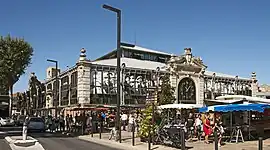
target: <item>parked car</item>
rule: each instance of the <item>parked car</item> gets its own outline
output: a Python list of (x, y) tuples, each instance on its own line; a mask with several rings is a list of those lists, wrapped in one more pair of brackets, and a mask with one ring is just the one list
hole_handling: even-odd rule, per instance
[(44, 120), (40, 117), (30, 117), (28, 120), (28, 130), (31, 131), (36, 131), (45, 132), (45, 124)]
[(6, 117), (0, 117), (0, 126), (14, 126), (14, 124), (15, 124), (13, 119)]
[(16, 118), (15, 125), (20, 126), (22, 126), (25, 120), (26, 116), (20, 115)]

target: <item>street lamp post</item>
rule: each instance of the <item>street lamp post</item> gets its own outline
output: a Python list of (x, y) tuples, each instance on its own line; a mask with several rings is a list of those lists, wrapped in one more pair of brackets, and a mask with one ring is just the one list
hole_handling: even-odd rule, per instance
[(117, 124), (119, 132), (119, 141), (121, 144), (121, 131), (120, 114), (120, 72), (121, 54), (121, 52), (122, 54), (120, 45), (121, 39), (121, 10), (105, 4), (104, 3), (103, 8), (116, 13), (117, 15)]
[(55, 98), (55, 102), (53, 99), (53, 101), (55, 104), (55, 118), (57, 118), (57, 101), (59, 101), (58, 96), (58, 87), (59, 89), (58, 82), (58, 61), (49, 59), (46, 60), (49, 62), (55, 63), (56, 73), (55, 80), (56, 78), (56, 84), (55, 93), (56, 97)]

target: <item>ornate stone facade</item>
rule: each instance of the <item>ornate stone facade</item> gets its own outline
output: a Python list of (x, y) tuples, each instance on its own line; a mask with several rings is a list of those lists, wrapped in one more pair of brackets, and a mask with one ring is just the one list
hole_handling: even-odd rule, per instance
[[(171, 75), (171, 86), (175, 88), (176, 103), (188, 103), (203, 104), (204, 96), (204, 82), (203, 78), (205, 70), (207, 66), (203, 64), (201, 58), (192, 56), (191, 48), (185, 48), (185, 52), (184, 55), (177, 56), (171, 57), (167, 64), (167, 67)], [(182, 86), (179, 84), (186, 84), (181, 82), (183, 80), (188, 78), (191, 79), (188, 83), (189, 85)], [(187, 94), (183, 94), (184, 93), (188, 93), (189, 91), (191, 95), (192, 95), (194, 91), (194, 96), (190, 97), (189, 98)], [(181, 91), (181, 88), (184, 88), (182, 92), (183, 92), (182, 95), (179, 91)], [(193, 87), (194, 89), (195, 90), (191, 91), (190, 91)], [(184, 100), (183, 97), (187, 97)]]
[[(170, 84), (175, 90), (175, 103), (204, 104), (205, 100), (209, 99), (213, 99), (218, 96), (229, 94), (254, 95), (254, 93), (258, 92), (258, 85), (255, 72), (252, 74), (252, 78), (245, 78), (208, 71), (206, 66), (200, 57), (194, 57), (190, 48), (185, 48), (183, 55), (177, 56), (165, 53), (134, 46), (125, 45), (123, 48), (123, 54), (121, 60), (121, 105), (144, 105), (150, 93), (155, 91), (162, 84), (161, 77), (166, 74), (170, 75)], [(78, 105), (97, 104), (116, 105), (116, 51), (111, 52), (94, 61), (86, 60), (86, 49), (81, 49), (80, 57), (76, 65), (63, 72), (59, 76), (60, 87), (59, 100), (59, 105), (64, 107)], [(47, 108), (53, 107), (52, 101), (55, 78), (50, 78), (46, 81), (47, 97), (48, 103), (46, 104)]]

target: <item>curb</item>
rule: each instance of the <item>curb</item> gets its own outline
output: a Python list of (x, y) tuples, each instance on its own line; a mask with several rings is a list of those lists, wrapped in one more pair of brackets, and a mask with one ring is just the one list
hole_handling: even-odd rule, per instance
[(76, 137), (81, 140), (82, 140), (95, 143), (100, 145), (107, 146), (113, 148), (115, 148), (121, 150), (128, 150), (126, 149), (138, 150), (134, 147), (125, 145), (122, 143), (117, 142), (113, 140), (107, 141), (109, 140), (101, 139), (93, 138), (89, 138), (81, 136)]
[(13, 143), (13, 140), (8, 136), (6, 136), (5, 139), (7, 143)]
[[(34, 144), (30, 146), (29, 145), (26, 147), (19, 144), (25, 143), (26, 144), (24, 141), (17, 141), (16, 139), (12, 139), (10, 136), (6, 136), (5, 138), (5, 142), (10, 146), (10, 149), (15, 150), (23, 150), (27, 149), (32, 150), (44, 150), (43, 146), (39, 143), (39, 141), (30, 136), (28, 136), (28, 143), (34, 142)], [(20, 145), (17, 145), (18, 144)]]

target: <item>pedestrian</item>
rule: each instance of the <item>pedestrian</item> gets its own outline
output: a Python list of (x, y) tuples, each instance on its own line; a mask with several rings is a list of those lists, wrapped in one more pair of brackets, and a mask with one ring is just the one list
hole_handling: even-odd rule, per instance
[(208, 144), (209, 144), (208, 138), (210, 134), (211, 136), (212, 132), (212, 128), (210, 124), (209, 115), (210, 114), (205, 114), (205, 120), (203, 122), (203, 129), (205, 137), (205, 143)]
[(55, 117), (57, 118), (54, 118), (54, 125), (55, 131), (58, 131), (59, 129), (59, 117)]
[(135, 125), (135, 119), (133, 115), (131, 113), (130, 116), (128, 120), (128, 131), (131, 132), (135, 129), (133, 128)]
[(224, 129), (222, 125), (221, 116), (219, 115), (217, 115), (215, 121), (215, 125), (213, 129), (214, 130), (218, 131), (217, 132), (218, 138), (218, 146), (221, 147), (222, 143), (222, 138), (224, 131)]
[(201, 141), (201, 135), (203, 131), (203, 126), (201, 118), (201, 116), (202, 115), (198, 114), (195, 120), (195, 133), (199, 141), (200, 139)]
[(47, 121), (49, 131), (52, 132), (52, 127), (53, 123), (52, 118), (51, 116), (48, 116), (48, 121), (47, 119), (48, 123)]
[(69, 120), (69, 124), (70, 132), (74, 132), (73, 131), (74, 120), (72, 115), (70, 115)]
[(86, 128), (87, 126), (86, 130), (88, 134), (92, 133), (92, 117), (88, 114), (87, 113)]
[(68, 113), (65, 119), (67, 132), (71, 131), (70, 130), (70, 118), (69, 120), (70, 117)]
[(65, 116), (61, 115), (59, 121), (60, 127), (60, 131), (63, 132), (65, 131), (65, 124), (64, 117)]
[(126, 128), (128, 117), (125, 113), (122, 113), (121, 118), (122, 123), (123, 127), (123, 131), (126, 131)]

